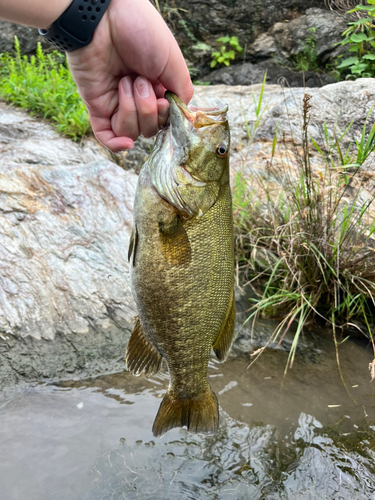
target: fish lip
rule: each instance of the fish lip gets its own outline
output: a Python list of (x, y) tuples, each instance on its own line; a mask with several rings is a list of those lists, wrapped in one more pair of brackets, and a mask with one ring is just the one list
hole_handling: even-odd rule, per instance
[[(226, 115), (228, 109), (228, 105), (223, 103), (222, 107), (218, 106), (204, 107), (198, 107), (193, 104), (186, 105), (178, 96), (170, 91), (165, 92), (165, 98), (168, 100), (169, 104), (180, 111), (187, 119), (193, 126), (200, 126), (198, 122), (202, 115), (206, 115), (214, 117), (217, 117), (221, 115)], [(212, 119), (212, 124), (218, 121)], [(206, 125), (210, 124), (209, 119)]]

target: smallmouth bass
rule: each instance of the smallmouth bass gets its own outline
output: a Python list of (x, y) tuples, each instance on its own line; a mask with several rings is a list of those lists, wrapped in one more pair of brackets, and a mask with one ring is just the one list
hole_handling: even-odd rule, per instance
[(129, 247), (132, 288), (138, 311), (138, 317), (127, 347), (126, 358), (128, 370), (134, 374), (150, 376), (159, 370), (163, 359), (167, 362), (170, 378), (169, 387), (153, 424), (153, 435), (160, 436), (170, 429), (185, 426), (192, 432), (215, 433), (219, 424), (218, 401), (207, 380), (207, 369), (211, 346), (219, 360), (224, 361), (233, 343), (235, 317), (232, 201), (229, 180), (229, 161), (230, 133), (226, 114), (227, 106), (204, 108), (188, 107), (174, 94), (167, 92), (166, 97), (170, 104), (169, 124), (158, 135), (151, 155), (140, 171), (134, 206), (134, 221)]

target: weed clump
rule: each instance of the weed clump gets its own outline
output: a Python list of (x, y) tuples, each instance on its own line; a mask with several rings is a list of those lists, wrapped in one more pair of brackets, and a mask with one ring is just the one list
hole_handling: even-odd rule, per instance
[(86, 108), (78, 93), (76, 86), (66, 63), (65, 55), (54, 51), (50, 54), (44, 54), (39, 43), (37, 47), (36, 55), (29, 58), (21, 53), (19, 42), (15, 36), (15, 55), (7, 54), (0, 54), (0, 98), (15, 105), (28, 110), (33, 114), (50, 120), (61, 134), (76, 140), (91, 133), (91, 129)]
[[(278, 138), (275, 137), (272, 149), (272, 158), (268, 161), (266, 173), (254, 175), (249, 186), (239, 174), (234, 190), (234, 203), (237, 267), (246, 281), (256, 291), (248, 319), (256, 319), (260, 314), (281, 320), (269, 341), (282, 340), (293, 322), (297, 325), (287, 365), (292, 366), (300, 334), (307, 323), (313, 321), (331, 325), (335, 341), (337, 328), (355, 328), (362, 331), (372, 340), (372, 325), (375, 321), (375, 222), (370, 210), (375, 196), (364, 201), (357, 180), (359, 169), (375, 148), (375, 125), (367, 132), (367, 119), (360, 140), (343, 150), (342, 143), (351, 126), (339, 136), (335, 131), (332, 137), (325, 124), (323, 132), (324, 146), (318, 145), (308, 134), (311, 95), (305, 94), (303, 104), (302, 147), (295, 151), (296, 165), (290, 164), (286, 172), (273, 162)], [(313, 168), (311, 161), (312, 150), (320, 157), (322, 168)], [(254, 354), (259, 355), (264, 347)]]

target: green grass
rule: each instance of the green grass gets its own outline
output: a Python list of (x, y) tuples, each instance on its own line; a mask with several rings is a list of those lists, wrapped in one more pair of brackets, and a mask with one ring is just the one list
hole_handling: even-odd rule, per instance
[(77, 89), (67, 65), (65, 55), (55, 51), (49, 54), (44, 54), (39, 43), (35, 55), (29, 58), (21, 54), (19, 42), (15, 37), (15, 54), (0, 54), (0, 98), (12, 104), (28, 110), (32, 114), (50, 120), (55, 127), (62, 135), (78, 140), (91, 133), (91, 129), (86, 108), (78, 93)]
[[(375, 126), (369, 129), (366, 119), (360, 140), (343, 151), (342, 143), (352, 124), (340, 135), (334, 132), (332, 136), (324, 125), (324, 145), (317, 144), (308, 134), (308, 127), (310, 111), (310, 97), (306, 93), (303, 104), (302, 147), (296, 148), (295, 155), (296, 163), (291, 162), (285, 172), (275, 162), (275, 151), (282, 146), (276, 135), (272, 147), (272, 156), (263, 174), (254, 174), (249, 183), (238, 174), (234, 188), (234, 203), (237, 268), (248, 285), (252, 286), (255, 293), (248, 319), (253, 321), (261, 315), (281, 319), (270, 340), (281, 342), (291, 325), (295, 324), (295, 332), (287, 367), (292, 365), (300, 336), (307, 323), (314, 322), (321, 325), (331, 325), (334, 341), (338, 345), (336, 332), (339, 328), (344, 335), (349, 327), (358, 329), (373, 341), (372, 326), (375, 322), (375, 222), (369, 211), (375, 196), (363, 202), (361, 187), (356, 181), (362, 165), (375, 148)], [(321, 168), (312, 167), (310, 160), (312, 154), (320, 156)], [(286, 149), (280, 154), (285, 157), (291, 152)], [(253, 130), (248, 132), (250, 140), (254, 135)], [(257, 109), (260, 115), (261, 98)]]

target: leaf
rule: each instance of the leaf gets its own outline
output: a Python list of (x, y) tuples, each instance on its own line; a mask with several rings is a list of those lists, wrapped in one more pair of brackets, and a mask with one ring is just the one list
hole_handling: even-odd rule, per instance
[(336, 67), (339, 68), (343, 68), (351, 66), (359, 63), (359, 61), (358, 57), (351, 57), (349, 58), (344, 60)]
[(371, 17), (368, 17), (360, 19), (353, 23), (350, 23), (351, 25), (356, 26), (360, 25), (365, 24), (372, 21), (372, 19)]
[(360, 43), (366, 41), (371, 41), (374, 40), (370, 37), (369, 37), (363, 33), (357, 33), (359, 34), (353, 33), (355, 34), (351, 35), (350, 40), (355, 43)]
[(220, 43), (225, 44), (229, 42), (230, 42), (230, 38), (228, 35), (217, 39), (217, 42), (222, 42)]
[(359, 10), (371, 12), (371, 13), (375, 11), (375, 7), (373, 7), (369, 5), (366, 6), (362, 5), (357, 5), (355, 8), (348, 11), (347, 14), (349, 13), (353, 13), (359, 11)]
[(210, 65), (211, 68), (213, 68), (217, 65), (217, 61), (215, 60), (213, 60)]
[(235, 53), (232, 49), (231, 51), (229, 51), (223, 54), (224, 56), (225, 57), (226, 57), (233, 60), (235, 59)]
[(363, 57), (363, 59), (370, 60), (375, 60), (375, 54), (365, 54)]

